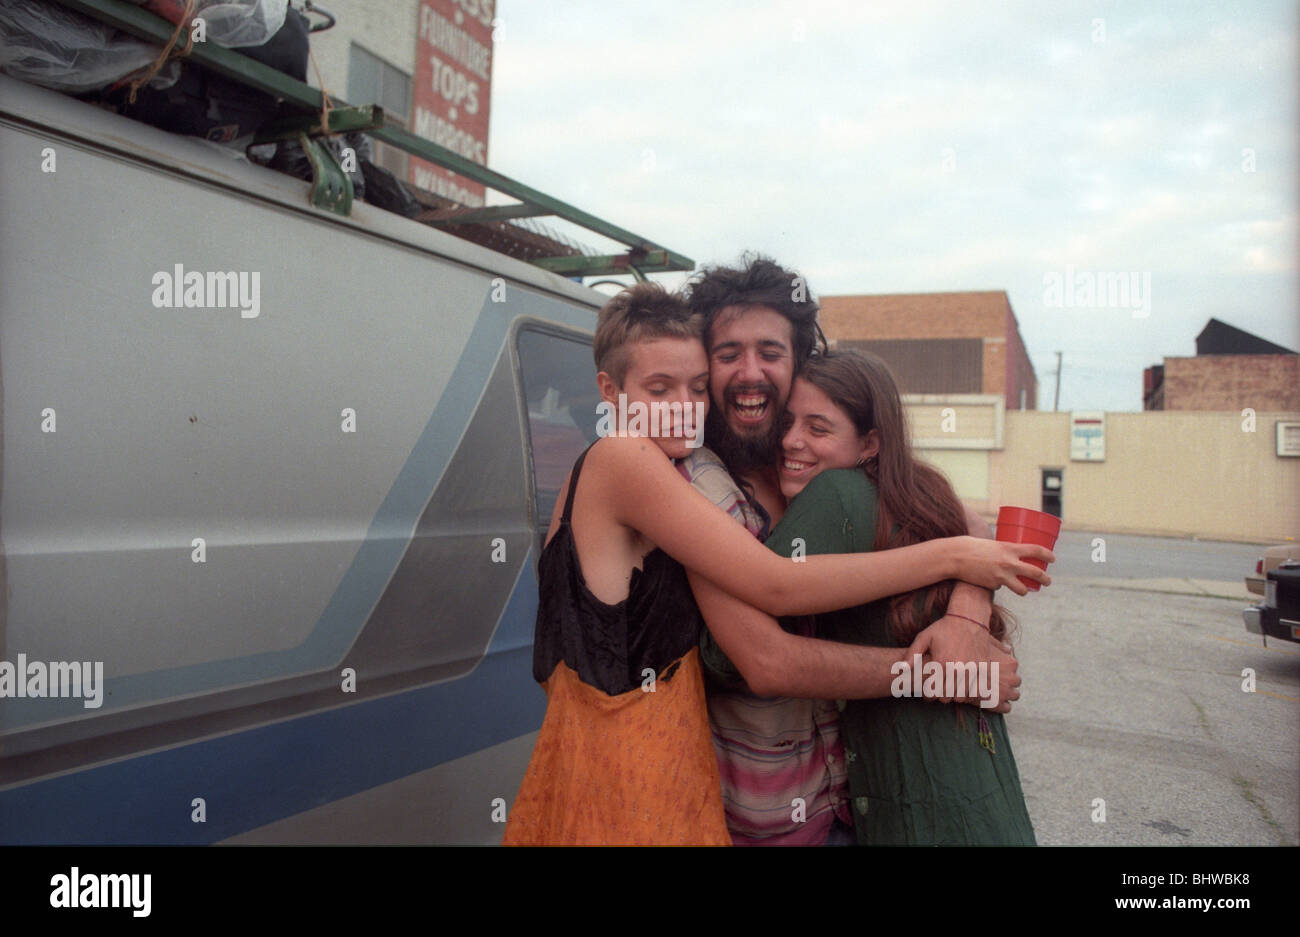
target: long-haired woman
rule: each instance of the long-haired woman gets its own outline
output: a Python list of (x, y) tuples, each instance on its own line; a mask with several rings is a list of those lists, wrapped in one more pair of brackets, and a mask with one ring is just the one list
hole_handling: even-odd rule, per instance
[[(780, 484), (791, 505), (767, 542), (770, 547), (789, 556), (798, 539), (808, 554), (885, 550), (961, 533), (967, 526), (962, 506), (944, 475), (913, 456), (898, 388), (886, 364), (874, 356), (844, 350), (811, 359), (797, 377), (789, 400)], [(902, 697), (847, 701), (842, 712), (841, 732), (848, 755), (849, 787), (858, 839), (861, 844), (1034, 844), (1035, 840), (1003, 716), (988, 709)], [(954, 584), (951, 580), (865, 605), (817, 616), (817, 636), (839, 642), (904, 648), (945, 609)], [(988, 625), (994, 636), (1004, 637), (1008, 623), (1005, 612), (995, 607)], [(899, 692), (927, 688), (920, 676), (900, 675)], [(924, 695), (956, 696), (947, 682), (939, 692)]]

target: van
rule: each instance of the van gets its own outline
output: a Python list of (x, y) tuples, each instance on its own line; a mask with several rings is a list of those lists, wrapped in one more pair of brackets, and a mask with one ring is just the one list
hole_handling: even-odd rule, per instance
[(542, 268), (358, 202), (346, 218), (309, 205), (305, 182), (258, 168), (202, 141), (170, 135), (67, 97), (0, 77), (0, 446), (0, 844), (487, 843), (499, 841), (546, 705), (531, 673), (538, 553), (562, 479), (594, 435), (597, 415), (591, 337), (602, 294)]

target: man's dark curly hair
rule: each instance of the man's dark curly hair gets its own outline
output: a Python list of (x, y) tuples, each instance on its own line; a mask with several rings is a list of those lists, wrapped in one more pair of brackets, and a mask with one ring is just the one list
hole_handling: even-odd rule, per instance
[(699, 276), (687, 285), (687, 299), (693, 311), (705, 317), (705, 348), (712, 349), (712, 327), (719, 311), (730, 306), (766, 306), (785, 316), (792, 324), (794, 362), (796, 372), (812, 353), (825, 351), (826, 341), (817, 323), (818, 304), (801, 276), (778, 265), (772, 258), (757, 253), (745, 253), (739, 267), (712, 266), (703, 268)]

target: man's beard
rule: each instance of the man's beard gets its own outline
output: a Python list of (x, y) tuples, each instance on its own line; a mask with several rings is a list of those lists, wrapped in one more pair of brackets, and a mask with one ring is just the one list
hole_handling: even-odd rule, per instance
[[(736, 433), (727, 422), (725, 409), (716, 405), (710, 407), (706, 418), (705, 445), (716, 453), (732, 475), (748, 473), (755, 470), (774, 467), (779, 454), (782, 435), (781, 419), (773, 419), (767, 431), (743, 436)], [(771, 388), (769, 395), (769, 406), (776, 408), (775, 388)]]

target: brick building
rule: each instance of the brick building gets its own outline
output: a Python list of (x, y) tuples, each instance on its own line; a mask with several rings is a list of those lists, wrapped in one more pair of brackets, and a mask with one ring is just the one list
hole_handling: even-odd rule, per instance
[(1195, 357), (1165, 357), (1163, 364), (1144, 369), (1143, 388), (1144, 410), (1240, 410), (1247, 407), (1259, 410), (1300, 410), (1300, 356), (1294, 352), (1216, 319), (1211, 319), (1196, 339), (1197, 353)]
[[(1105, 458), (1086, 458), (1075, 454), (1073, 415), (1034, 409), (1036, 381), (1006, 294), (999, 292), (821, 297), (823, 330), (840, 345), (871, 350), (887, 360), (900, 380), (915, 454), (946, 474), (960, 499), (990, 520), (1004, 504), (1058, 512), (1066, 529), (1269, 542), (1300, 535), (1300, 459), (1282, 454), (1275, 427), (1300, 422), (1298, 356), (1224, 323), (1213, 322), (1197, 337), (1197, 358), (1167, 359), (1160, 369), (1164, 389), (1177, 401), (1208, 400), (1209, 387), (1230, 388), (1231, 405), (1215, 404), (1221, 412), (1109, 413), (1103, 415)], [(1258, 431), (1246, 431), (1240, 412), (1245, 406), (1256, 410)], [(1190, 388), (1184, 371), (1207, 386)], [(1197, 469), (1186, 469), (1193, 455)]]
[(819, 320), (828, 338), (842, 346), (876, 353), (890, 365), (904, 394), (982, 394), (1003, 397), (1007, 409), (1037, 409), (1037, 378), (1022, 341), (1006, 291), (840, 296), (822, 296)]

